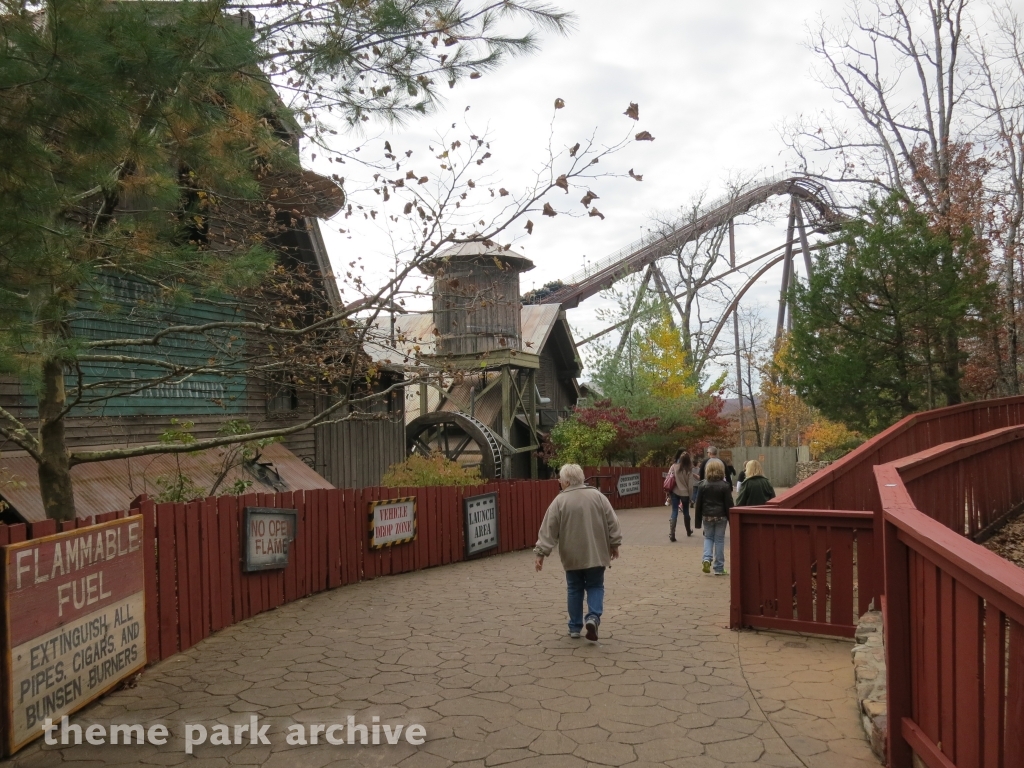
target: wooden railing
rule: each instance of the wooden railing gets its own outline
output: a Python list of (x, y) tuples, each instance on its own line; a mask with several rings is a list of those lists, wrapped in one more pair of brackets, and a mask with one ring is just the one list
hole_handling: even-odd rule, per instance
[(942, 445), (874, 468), (882, 507), (889, 738), (888, 753), (890, 768), (911, 768), (914, 752), (928, 768), (1014, 768), (1024, 765), (1024, 570), (966, 538), (984, 530), (1007, 510), (1024, 502), (1024, 428), (1012, 427)]
[[(788, 627), (802, 631), (851, 636), (854, 628), (845, 610), (851, 599), (858, 611), (872, 603), (878, 608), (885, 585), (879, 575), (883, 570), (881, 501), (873, 473), (874, 467), (951, 441), (964, 439), (1000, 428), (1024, 424), (1024, 396), (964, 404), (908, 416), (838, 461), (759, 508), (735, 508), (730, 519), (732, 586), (731, 625), (771, 628)], [(800, 595), (809, 572), (818, 580), (823, 561), (828, 576), (822, 620), (817, 591), (811, 607)], [(855, 567), (845, 555), (847, 534), (825, 534), (824, 545), (820, 530), (851, 530), (856, 544)], [(779, 561), (778, 550), (769, 543), (779, 538), (801, 542)], [(810, 549), (802, 542), (814, 530), (815, 549)], [(986, 478), (986, 468), (980, 466), (978, 478)], [(850, 584), (856, 585), (855, 599), (850, 592)], [(831, 610), (836, 600), (839, 611)]]
[(861, 511), (808, 510), (778, 510), (764, 506), (735, 508), (731, 515), (730, 561), (731, 575), (731, 627), (747, 626), (853, 637), (858, 617), (866, 611), (878, 592), (873, 514)]
[(768, 506), (786, 509), (831, 509), (880, 511), (879, 497), (873, 474), (873, 467), (952, 441), (960, 440), (1004, 427), (1024, 424), (1024, 396), (963, 404), (910, 415), (866, 442), (844, 457), (769, 502)]

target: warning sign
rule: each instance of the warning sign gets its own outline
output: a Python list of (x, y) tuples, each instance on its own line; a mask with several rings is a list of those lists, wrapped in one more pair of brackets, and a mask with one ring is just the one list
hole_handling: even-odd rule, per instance
[(135, 516), (4, 547), (5, 579), (4, 607), (7, 630), (6, 706), (8, 754), (14, 752), (41, 734), (45, 719), (59, 721), (62, 716), (74, 712), (146, 664), (145, 608), (142, 516)]
[(414, 540), (416, 536), (416, 497), (405, 497), (403, 498), (371, 502), (369, 514), (370, 548), (378, 549)]

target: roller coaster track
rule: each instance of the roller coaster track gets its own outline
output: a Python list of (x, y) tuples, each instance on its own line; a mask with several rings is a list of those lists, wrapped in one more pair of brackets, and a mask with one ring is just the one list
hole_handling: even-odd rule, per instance
[(764, 180), (747, 190), (704, 206), (704, 210), (696, 219), (679, 221), (669, 232), (660, 232), (647, 235), (583, 270), (578, 271), (563, 281), (564, 285), (535, 302), (545, 304), (560, 304), (563, 309), (570, 309), (629, 275), (637, 272), (689, 242), (776, 196), (788, 196), (801, 203), (810, 214), (808, 224), (812, 232), (825, 232), (835, 230), (843, 219), (827, 185), (808, 177), (783, 175)]

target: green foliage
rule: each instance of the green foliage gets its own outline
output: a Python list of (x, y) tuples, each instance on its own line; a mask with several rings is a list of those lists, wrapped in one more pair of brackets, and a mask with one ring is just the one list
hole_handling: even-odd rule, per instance
[(945, 392), (953, 403), (958, 396), (959, 351), (955, 340), (972, 335), (995, 315), (992, 286), (984, 269), (977, 264), (973, 236), (966, 230), (955, 243), (929, 227), (928, 219), (902, 197), (895, 194), (883, 200), (870, 200), (861, 217), (844, 226), (839, 247), (820, 253), (809, 285), (796, 284), (793, 289), (793, 329), (790, 339), (788, 380), (804, 400), (830, 418), (870, 434), (877, 432), (912, 412), (932, 407)]
[[(174, 474), (155, 478), (154, 482), (160, 490), (153, 498), (158, 502), (184, 502), (216, 495), (242, 495), (254, 484), (251, 479), (238, 478), (225, 488), (220, 487), (230, 472), (253, 462), (257, 459), (262, 448), (282, 440), (279, 436), (235, 443), (220, 449), (211, 449), (204, 451), (188, 451), (186, 455), (209, 454), (212, 450), (219, 453), (218, 475), (209, 489), (197, 483), (185, 472), (180, 460), (181, 453), (175, 453), (176, 470)], [(171, 427), (160, 435), (160, 442), (164, 445), (193, 445), (196, 441), (193, 422), (171, 419)], [(236, 419), (227, 421), (218, 428), (218, 435), (242, 437), (252, 432), (252, 426), (245, 420)]]
[(477, 467), (470, 468), (464, 467), (439, 453), (435, 453), (428, 457), (415, 453), (402, 462), (392, 465), (382, 478), (381, 485), (388, 487), (418, 487), (463, 486), (476, 485), (484, 482)]
[(584, 467), (598, 466), (604, 458), (607, 447), (615, 441), (618, 434), (614, 425), (606, 421), (599, 421), (592, 424), (586, 424), (575, 414), (569, 418), (561, 421), (552, 428), (549, 438), (554, 448), (554, 456), (547, 462), (554, 468), (558, 468), (565, 464), (577, 464)]
[(153, 498), (158, 503), (182, 503), (202, 498), (206, 496), (205, 488), (195, 483), (191, 478), (179, 471), (173, 475), (156, 477), (154, 482), (160, 490)]
[(652, 420), (658, 426), (643, 430), (632, 438), (616, 458), (639, 464), (667, 464), (679, 448), (698, 450), (720, 435), (726, 423), (719, 415), (724, 403), (717, 393), (724, 380), (724, 374), (703, 391), (696, 380), (678, 332), (669, 321), (667, 311), (652, 311), (634, 329), (620, 355), (607, 346), (597, 345), (588, 362), (594, 372), (592, 381), (613, 406), (623, 407), (633, 420)]

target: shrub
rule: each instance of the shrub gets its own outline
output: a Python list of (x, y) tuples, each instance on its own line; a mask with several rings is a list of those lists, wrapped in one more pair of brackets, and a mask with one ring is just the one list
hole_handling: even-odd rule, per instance
[(592, 424), (584, 423), (576, 413), (568, 419), (561, 421), (553, 427), (550, 433), (550, 441), (554, 447), (554, 457), (547, 462), (556, 470), (564, 464), (575, 463), (583, 467), (599, 465), (608, 446), (616, 439), (618, 432), (615, 426), (607, 421), (596, 421)]
[(484, 483), (478, 468), (466, 468), (439, 453), (435, 453), (427, 457), (415, 453), (402, 462), (392, 465), (382, 479), (382, 485), (388, 487), (407, 487), (464, 486)]

